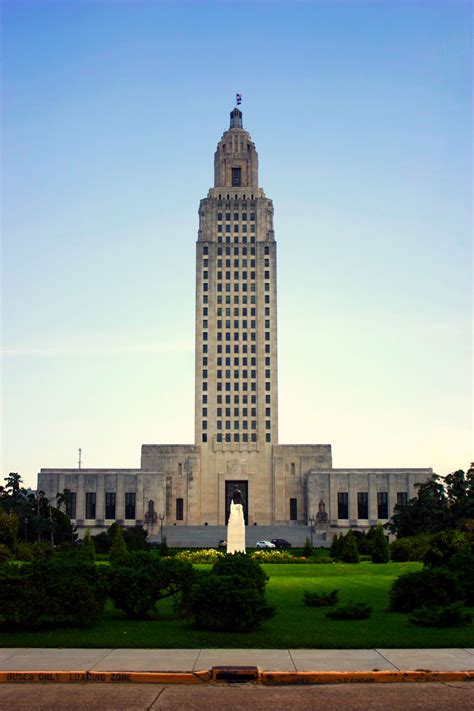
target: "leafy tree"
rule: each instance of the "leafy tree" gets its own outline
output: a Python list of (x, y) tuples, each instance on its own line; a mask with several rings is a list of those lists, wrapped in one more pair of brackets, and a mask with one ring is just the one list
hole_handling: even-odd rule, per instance
[(11, 550), (17, 547), (19, 522), (18, 516), (14, 513), (8, 513), (3, 509), (0, 508), (0, 543), (6, 546)]
[(129, 553), (112, 562), (109, 573), (109, 593), (116, 607), (124, 611), (127, 617), (134, 619), (146, 619), (154, 614), (156, 604), (159, 600), (179, 594), (185, 587), (190, 585), (193, 573), (192, 564), (172, 558), (160, 558), (153, 556), (146, 552), (139, 551)]
[(469, 520), (474, 518), (474, 467), (472, 463), (470, 468), (465, 474), (463, 470), (458, 470), (446, 476), (445, 481), (450, 521), (450, 528), (464, 529)]
[(386, 526), (389, 530), (399, 538), (416, 535), (425, 532), (432, 533), (444, 530), (449, 527), (449, 512), (447, 495), (441, 478), (434, 474), (428, 481), (416, 484), (417, 496), (412, 498), (403, 506), (397, 504), (392, 519)]
[(5, 485), (0, 487), (0, 509), (17, 516), (19, 520), (20, 528), (23, 539), (25, 530), (27, 542), (47, 541), (51, 543), (60, 543), (64, 541), (72, 541), (74, 537), (72, 524), (69, 518), (60, 508), (60, 503), (58, 507), (53, 507), (43, 491), (38, 491), (36, 495), (22, 486), (21, 476), (17, 473), (11, 473), (5, 479)]
[(373, 534), (372, 555), (371, 553), (373, 563), (388, 563), (390, 558), (389, 545), (383, 528), (380, 524), (376, 526), (374, 536)]

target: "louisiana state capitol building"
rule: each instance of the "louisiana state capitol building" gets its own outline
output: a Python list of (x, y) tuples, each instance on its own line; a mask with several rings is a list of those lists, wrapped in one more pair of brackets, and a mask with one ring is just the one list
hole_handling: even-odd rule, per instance
[[(206, 545), (205, 527), (226, 526), (232, 491), (237, 483), (245, 499), (245, 519), (254, 538), (280, 534), (287, 527), (286, 536), (296, 544), (305, 540), (309, 521), (313, 519), (321, 541), (330, 541), (329, 533), (349, 527), (365, 528), (390, 519), (395, 503), (402, 503), (415, 494), (414, 484), (431, 477), (432, 469), (333, 469), (331, 444), (278, 444), (277, 248), (273, 226), (273, 204), (258, 183), (258, 155), (250, 134), (244, 129), (241, 110), (234, 108), (230, 115), (230, 126), (218, 143), (214, 158), (214, 185), (199, 205), (199, 225), (196, 249), (195, 380), (195, 443), (191, 445), (143, 444), (140, 469), (41, 469), (37, 486), (52, 498), (65, 488), (70, 489), (67, 510), (79, 529), (90, 528), (97, 532), (117, 521), (125, 526), (146, 525), (153, 535), (159, 522), (164, 522), (168, 539), (199, 546), (199, 533)], [(183, 527), (193, 527), (193, 540), (187, 541)]]

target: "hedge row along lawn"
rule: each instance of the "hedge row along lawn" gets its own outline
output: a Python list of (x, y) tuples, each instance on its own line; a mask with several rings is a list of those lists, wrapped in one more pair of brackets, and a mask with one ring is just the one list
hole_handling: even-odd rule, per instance
[[(213, 633), (194, 630), (174, 613), (172, 599), (167, 599), (158, 604), (156, 620), (142, 621), (129, 620), (109, 603), (103, 619), (91, 629), (66, 628), (49, 631), (18, 633), (0, 632), (0, 647), (167, 648), (369, 648), (379, 647), (406, 648), (472, 647), (473, 624), (465, 628), (451, 629), (422, 628), (409, 624), (407, 614), (386, 612), (389, 586), (399, 574), (420, 570), (423, 564), (414, 562), (379, 564), (364, 562), (359, 564), (300, 565), (296, 564), (263, 565), (270, 578), (267, 588), (268, 600), (277, 607), (277, 614), (256, 633)], [(372, 617), (359, 621), (333, 621), (325, 618), (326, 608), (305, 607), (302, 600), (304, 590), (327, 591), (338, 588), (340, 604), (353, 600), (369, 603), (373, 608)]]

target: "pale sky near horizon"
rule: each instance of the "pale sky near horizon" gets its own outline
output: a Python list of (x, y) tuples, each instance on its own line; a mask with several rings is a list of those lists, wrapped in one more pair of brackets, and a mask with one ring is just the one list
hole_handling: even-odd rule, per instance
[(278, 253), (279, 443), (332, 443), (334, 467), (432, 467), (439, 475), (468, 466), (473, 457), (472, 445), (471, 42), (471, 3), (459, 1), (335, 2), (172, 2), (95, 0), (3, 1), (3, 29), (2, 476), (16, 470), (34, 488), (40, 467), (75, 467), (78, 447), (83, 449), (83, 467), (139, 467), (141, 443), (193, 443), (194, 425), (194, 278), (198, 204), (213, 182), (213, 152), (228, 123), (236, 92), (242, 92), (244, 124), (256, 144), (260, 161), (260, 184), (274, 203)]

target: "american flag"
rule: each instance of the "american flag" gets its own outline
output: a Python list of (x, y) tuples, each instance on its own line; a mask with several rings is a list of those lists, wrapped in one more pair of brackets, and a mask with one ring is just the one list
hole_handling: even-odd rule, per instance
[(241, 103), (242, 99), (242, 94), (238, 93), (236, 95), (236, 104), (238, 107)]

